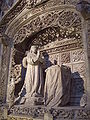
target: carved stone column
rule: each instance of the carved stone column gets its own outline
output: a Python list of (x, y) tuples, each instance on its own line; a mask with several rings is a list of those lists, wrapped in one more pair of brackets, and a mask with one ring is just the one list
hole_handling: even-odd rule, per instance
[(7, 90), (8, 76), (9, 66), (10, 56), (10, 52), (11, 46), (9, 38), (5, 35), (0, 34), (0, 114), (3, 116), (0, 116), (1, 118), (0, 119), (3, 119), (3, 117), (7, 116), (7, 107), (6, 102)]

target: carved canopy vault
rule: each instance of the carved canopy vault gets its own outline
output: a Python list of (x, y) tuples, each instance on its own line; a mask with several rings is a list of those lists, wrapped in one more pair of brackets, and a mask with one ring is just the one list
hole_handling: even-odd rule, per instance
[[(38, 2), (38, 0), (35, 2), (30, 3), (30, 1), (26, 0), (19, 0), (14, 6), (3, 18), (0, 24), (0, 28), (1, 32), (4, 32), (10, 38), (11, 42), (11, 44), (9, 45), (10, 51), (7, 52), (10, 56), (10, 60), (6, 61), (3, 60), (4, 59), (6, 59), (7, 50), (6, 46), (3, 46), (3, 50), (4, 50), (2, 60), (3, 62), (2, 69), (2, 71), (4, 67), (8, 69), (9, 69), (9, 73), (7, 69), (8, 76), (3, 76), (6, 74), (2, 72), (3, 80), (4, 81), (2, 87), (0, 88), (3, 92), (3, 87), (5, 83), (10, 83), (10, 79), (14, 76), (16, 84), (15, 89), (15, 96), (17, 96), (20, 91), (22, 86), (24, 82), (24, 78), (22, 78), (22, 60), (25, 55), (26, 55), (26, 51), (28, 51), (32, 45), (38, 45), (39, 47), (40, 52), (43, 53), (47, 52), (49, 56), (49, 60), (53, 63), (55, 59), (59, 65), (63, 64), (70, 67), (71, 68), (72, 76), (71, 95), (70, 102), (68, 106), (80, 106), (80, 101), (87, 90), (87, 79), (86, 68), (86, 64), (85, 60), (86, 58), (84, 50), (84, 46), (83, 41), (84, 37), (83, 24), (84, 20), (81, 15), (75, 8), (75, 6), (78, 2), (78, 0), (44, 0)], [(7, 84), (7, 103), (8, 101), (8, 97), (9, 89)], [(6, 99), (6, 98), (2, 98), (3, 94), (0, 94), (0, 100)], [(19, 114), (20, 111), (15, 113), (15, 111), (13, 110), (15, 114)], [(28, 114), (27, 112), (24, 114)]]

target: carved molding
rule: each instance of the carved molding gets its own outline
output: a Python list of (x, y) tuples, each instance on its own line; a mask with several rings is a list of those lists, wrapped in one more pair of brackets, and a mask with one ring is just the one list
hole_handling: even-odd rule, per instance
[[(36, 118), (43, 118), (45, 113), (48, 113), (52, 115), (54, 119), (58, 120), (59, 118), (59, 120), (62, 119), (60, 120), (65, 119), (70, 119), (71, 120), (76, 119), (80, 119), (87, 120), (85, 119), (89, 120), (90, 118), (90, 110), (88, 109), (82, 109), (84, 108), (79, 109), (81, 108), (77, 109), (72, 108), (74, 109), (71, 108), (71, 109), (66, 108), (68, 109), (62, 108), (57, 108), (47, 109), (49, 108), (45, 109), (47, 108), (37, 107), (33, 107), (35, 108), (29, 107), (31, 108), (27, 107), (18, 107), (17, 106), (13, 107), (10, 111), (10, 113), (11, 113), (13, 117), (11, 118), (17, 118), (15, 117), (13, 116), (18, 115), (18, 116), (20, 119), (19, 115), (27, 115), (35, 119)], [(11, 120), (14, 120), (12, 119), (8, 118)], [(19, 119), (15, 119), (17, 120)]]
[(48, 54), (58, 52), (64, 52), (68, 50), (78, 49), (83, 47), (82, 43), (74, 43), (72, 44), (66, 44), (68, 45), (58, 47), (54, 49), (55, 48), (49, 49), (47, 49), (42, 52), (47, 51)]
[(7, 120), (34, 120), (32, 118), (24, 117), (18, 117), (12, 116), (8, 116)]

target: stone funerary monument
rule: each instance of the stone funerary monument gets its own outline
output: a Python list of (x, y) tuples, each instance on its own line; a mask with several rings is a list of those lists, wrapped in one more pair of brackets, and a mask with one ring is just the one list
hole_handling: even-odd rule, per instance
[(17, 0), (14, 4), (5, 14), (2, 18), (0, 22), (0, 120), (90, 120), (90, 1), (88, 0)]

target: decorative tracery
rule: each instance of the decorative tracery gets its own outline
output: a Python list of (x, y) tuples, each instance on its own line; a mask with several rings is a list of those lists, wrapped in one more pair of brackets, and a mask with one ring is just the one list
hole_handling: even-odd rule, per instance
[[(23, 26), (17, 33), (14, 37), (15, 43), (16, 44), (20, 43), (27, 37), (36, 33), (37, 32), (42, 30), (51, 26), (53, 27), (54, 26), (59, 26), (60, 28), (60, 32), (58, 32), (59, 36), (64, 37), (62, 38), (67, 37), (75, 37), (76, 39), (79, 38), (80, 40), (81, 26), (81, 20), (78, 14), (71, 11), (67, 11), (61, 10), (63, 11), (55, 11), (48, 13), (46, 13), (37, 17), (29, 23)], [(53, 28), (53, 32), (55, 31)], [(51, 35), (54, 36), (54, 34)], [(49, 29), (48, 31), (50, 31)], [(57, 34), (56, 36), (58, 36)], [(52, 33), (52, 30), (51, 31)]]

